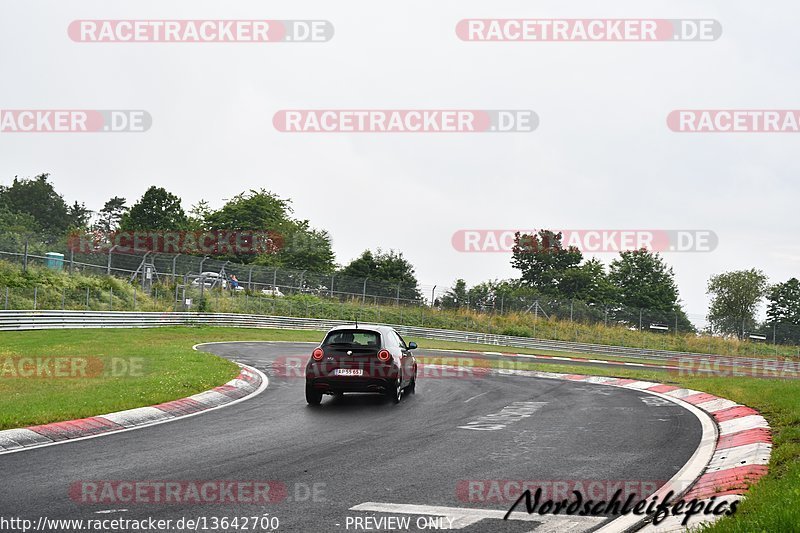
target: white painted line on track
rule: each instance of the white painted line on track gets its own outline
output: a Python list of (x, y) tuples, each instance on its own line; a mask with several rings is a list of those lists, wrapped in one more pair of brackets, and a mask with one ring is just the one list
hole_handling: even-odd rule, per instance
[[(450, 529), (463, 529), (486, 519), (501, 519), (507, 514), (504, 510), (469, 508), (389, 503), (366, 502), (350, 508), (351, 511), (358, 511), (435, 516), (443, 516), (452, 520)], [(518, 521), (537, 522), (541, 524), (533, 531), (537, 533), (544, 532), (569, 531), (587, 531), (607, 520), (607, 517), (592, 517), (527, 514), (527, 512), (512, 512), (508, 519)]]
[(464, 403), (467, 403), (474, 399), (475, 399), (489, 393), (491, 391), (488, 391), (481, 393), (474, 396), (464, 401)]

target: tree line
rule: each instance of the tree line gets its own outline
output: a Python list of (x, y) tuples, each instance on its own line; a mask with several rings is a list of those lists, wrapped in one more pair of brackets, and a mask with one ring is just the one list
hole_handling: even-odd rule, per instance
[(70, 206), (55, 189), (48, 174), (42, 174), (30, 179), (15, 177), (10, 186), (0, 186), (0, 244), (10, 245), (9, 240), (16, 240), (17, 247), (21, 235), (39, 238), (42, 250), (64, 238), (70, 231), (137, 231), (268, 230), (281, 236), (282, 244), (275, 253), (226, 255), (216, 258), (238, 263), (332, 275), (338, 278), (337, 291), (361, 294), (363, 287), (360, 280), (371, 279), (370, 293), (386, 292), (378, 295), (413, 300), (422, 300), (413, 266), (400, 252), (393, 250), (365, 250), (361, 255), (344, 265), (337, 264), (330, 234), (325, 230), (313, 228), (308, 220), (296, 218), (290, 201), (264, 189), (245, 191), (229, 199), (220, 209), (214, 211), (204, 199), (185, 211), (180, 197), (159, 186), (150, 186), (142, 196), (130, 205), (126, 198), (115, 196), (107, 200), (99, 210), (93, 211), (77, 201)]
[[(328, 231), (312, 227), (308, 220), (296, 218), (290, 201), (264, 189), (243, 191), (215, 210), (203, 199), (186, 211), (180, 197), (159, 186), (151, 186), (131, 205), (125, 197), (112, 196), (95, 212), (76, 200), (70, 204), (55, 189), (47, 173), (27, 179), (15, 177), (10, 185), (0, 187), (0, 246), (9, 246), (23, 234), (36, 236), (45, 248), (71, 231), (129, 231), (270, 230), (282, 236), (282, 245), (275, 253), (233, 255), (220, 258), (234, 262), (334, 276), (338, 281), (337, 291), (362, 293), (362, 280), (369, 280), (369, 294), (423, 302), (414, 267), (398, 250), (367, 250), (344, 266), (337, 263)], [(584, 318), (645, 326), (659, 322), (686, 332), (695, 330), (683, 309), (673, 270), (659, 254), (644, 249), (621, 252), (608, 266), (594, 258), (585, 258), (577, 247), (563, 247), (561, 233), (543, 229), (534, 234), (516, 234), (510, 264), (521, 273), (518, 279), (484, 281), (469, 288), (463, 279), (457, 279), (451, 289), (431, 303), (442, 308), (466, 308), (478, 310), (538, 310), (540, 304), (550, 309), (569, 308), (570, 316), (577, 308)], [(772, 285), (761, 270), (753, 269), (716, 274), (709, 279), (707, 290), (710, 300), (708, 320), (713, 333), (743, 338), (754, 332), (766, 332), (772, 324), (776, 340), (800, 342), (800, 281), (796, 278)], [(767, 321), (758, 321), (757, 310), (766, 301)], [(789, 325), (778, 337), (774, 324)]]

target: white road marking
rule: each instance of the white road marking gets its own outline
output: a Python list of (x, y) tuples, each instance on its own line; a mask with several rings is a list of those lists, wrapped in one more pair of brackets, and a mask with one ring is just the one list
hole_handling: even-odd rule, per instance
[[(421, 505), (371, 502), (366, 502), (349, 508), (353, 511), (359, 511), (436, 516), (443, 516), (451, 520), (451, 529), (463, 529), (484, 519), (502, 519), (507, 514), (505, 510), (482, 509)], [(541, 515), (515, 511), (509, 516), (510, 520), (537, 522), (541, 525), (532, 530), (536, 533), (576, 531), (587, 531), (607, 520), (605, 517), (557, 515)]]
[(456, 427), (460, 429), (483, 431), (494, 431), (503, 429), (509, 425), (531, 416), (538, 410), (547, 404), (547, 402), (517, 401), (503, 408), (500, 412), (484, 415), (461, 426)]
[(110, 510), (105, 510), (95, 511), (95, 514), (111, 514), (121, 512), (128, 512), (128, 509), (108, 509)]
[(486, 392), (476, 395), (464, 401), (464, 403), (467, 403), (474, 399), (475, 399), (489, 393), (491, 391), (486, 391)]

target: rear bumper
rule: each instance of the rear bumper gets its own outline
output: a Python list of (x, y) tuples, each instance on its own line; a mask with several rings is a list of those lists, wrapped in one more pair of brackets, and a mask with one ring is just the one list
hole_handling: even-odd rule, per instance
[(382, 393), (393, 389), (396, 380), (391, 380), (375, 378), (360, 378), (354, 377), (338, 378), (319, 378), (307, 380), (307, 384), (315, 390), (325, 393), (364, 392), (369, 392)]
[(363, 376), (338, 376), (333, 374), (337, 367), (329, 366), (323, 363), (309, 365), (306, 371), (306, 382), (307, 386), (324, 393), (357, 392), (385, 392), (393, 389), (400, 374), (397, 366), (389, 364), (385, 365), (370, 365), (363, 368)]

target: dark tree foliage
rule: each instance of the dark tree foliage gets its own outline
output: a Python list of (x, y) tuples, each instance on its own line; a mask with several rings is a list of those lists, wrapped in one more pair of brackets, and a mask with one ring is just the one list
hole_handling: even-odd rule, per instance
[(177, 196), (160, 187), (151, 186), (139, 200), (132, 206), (130, 210), (121, 217), (119, 228), (126, 231), (137, 230), (179, 231), (188, 229), (188, 219), (181, 205), (181, 199)]

